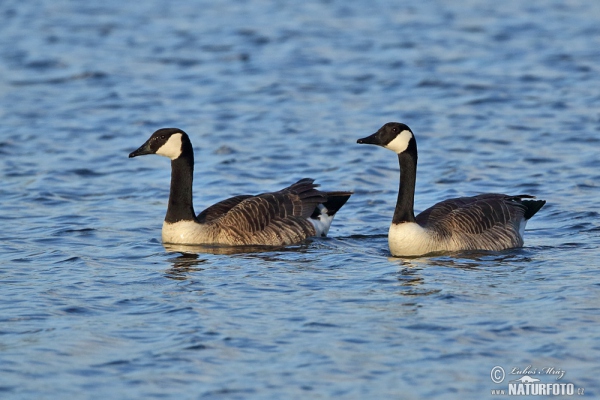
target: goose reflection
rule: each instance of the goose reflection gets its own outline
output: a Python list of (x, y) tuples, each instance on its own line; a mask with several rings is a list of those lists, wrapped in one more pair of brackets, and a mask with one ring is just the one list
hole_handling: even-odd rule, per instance
[[(225, 255), (247, 254), (271, 252), (283, 250), (287, 248), (283, 246), (236, 246), (214, 245), (194, 245), (168, 244), (164, 243), (163, 246), (167, 252), (187, 254), (202, 254)], [(292, 246), (291, 249), (298, 248), (298, 246)]]
[(207, 259), (200, 259), (198, 254), (188, 253), (181, 253), (179, 256), (168, 259), (174, 265), (166, 271), (165, 274), (166, 277), (177, 280), (186, 280), (189, 273), (195, 273), (205, 270), (200, 265), (208, 261)]
[[(258, 258), (264, 261), (271, 262), (285, 261), (290, 262), (295, 262), (284, 258), (285, 254), (294, 253), (301, 254), (305, 253), (310, 249), (311, 241), (308, 241), (302, 244), (293, 246), (233, 246), (211, 245), (195, 245), (163, 244), (163, 246), (168, 253), (179, 253), (179, 255), (168, 260), (174, 265), (166, 272), (166, 276), (173, 279), (183, 280), (187, 279), (187, 275), (193, 273), (202, 271), (206, 269), (199, 266), (207, 262), (207, 268), (210, 264), (209, 259), (210, 255), (226, 255), (231, 256), (235, 259), (246, 258)], [(295, 260), (300, 264), (306, 264), (301, 260)]]

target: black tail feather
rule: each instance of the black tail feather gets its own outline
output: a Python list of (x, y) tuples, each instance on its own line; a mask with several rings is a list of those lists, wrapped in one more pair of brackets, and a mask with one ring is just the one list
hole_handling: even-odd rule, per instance
[(524, 218), (527, 220), (534, 216), (545, 204), (547, 202), (544, 200), (522, 200), (522, 204), (526, 207), (526, 212), (525, 210)]
[[(348, 200), (353, 193), (354, 192), (349, 192), (340, 191), (336, 192), (327, 192), (327, 201), (322, 204), (327, 210), (327, 214), (330, 216), (334, 215)], [(315, 210), (316, 213), (319, 210)]]

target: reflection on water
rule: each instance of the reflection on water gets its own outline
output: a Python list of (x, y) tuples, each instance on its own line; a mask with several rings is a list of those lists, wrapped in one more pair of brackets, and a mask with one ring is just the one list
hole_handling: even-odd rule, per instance
[(200, 273), (205, 269), (199, 266), (209, 260), (203, 259), (199, 259), (198, 254), (184, 253), (176, 257), (167, 260), (174, 265), (165, 272), (165, 276), (172, 279), (181, 280), (185, 280), (189, 274), (195, 273)]
[(258, 253), (284, 251), (292, 251), (301, 249), (303, 247), (297, 246), (284, 247), (266, 246), (236, 246), (214, 245), (192, 245), (170, 244), (164, 243), (163, 246), (167, 252), (179, 252), (185, 254), (205, 253), (219, 255), (249, 254)]
[(408, 268), (421, 268), (429, 266), (451, 267), (465, 269), (476, 269), (480, 267), (489, 267), (491, 264), (499, 266), (516, 262), (519, 263), (526, 263), (533, 260), (529, 251), (522, 248), (517, 248), (498, 251), (475, 250), (452, 252), (444, 252), (418, 257), (388, 257), (389, 262), (396, 262), (400, 261), (402, 265)]

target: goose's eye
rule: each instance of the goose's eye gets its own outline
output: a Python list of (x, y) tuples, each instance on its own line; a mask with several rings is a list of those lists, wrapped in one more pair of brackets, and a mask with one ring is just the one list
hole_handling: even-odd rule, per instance
[(164, 140), (166, 137), (166, 135), (162, 135), (161, 134), (160, 139)]
[(392, 130), (393, 133), (398, 133), (398, 128), (397, 127), (393, 127)]

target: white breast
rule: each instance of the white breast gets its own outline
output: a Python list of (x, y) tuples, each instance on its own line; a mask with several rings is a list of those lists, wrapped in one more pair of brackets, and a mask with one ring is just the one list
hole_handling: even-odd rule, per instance
[(392, 224), (389, 230), (388, 237), (389, 247), (392, 255), (399, 256), (417, 256), (441, 250), (437, 248), (435, 241), (429, 232), (416, 223), (412, 222), (405, 222), (398, 224)]
[(191, 244), (210, 243), (207, 237), (207, 233), (203, 227), (203, 226), (193, 221), (181, 221), (173, 223), (168, 223), (165, 221), (162, 228), (162, 240), (164, 243), (179, 244)]

